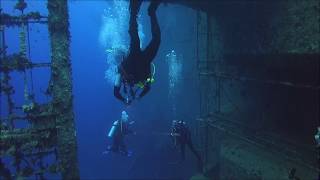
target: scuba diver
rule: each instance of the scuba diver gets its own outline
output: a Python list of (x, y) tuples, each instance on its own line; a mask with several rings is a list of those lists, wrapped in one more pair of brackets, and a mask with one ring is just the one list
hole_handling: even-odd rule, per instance
[(124, 141), (124, 137), (129, 134), (135, 134), (135, 132), (128, 127), (134, 123), (134, 121), (129, 122), (128, 119), (129, 116), (128, 115), (126, 111), (122, 111), (121, 118), (120, 120), (115, 120), (108, 134), (108, 137), (112, 138), (112, 145), (110, 145), (108, 146), (106, 151), (103, 152), (103, 154), (107, 154), (111, 151), (116, 153), (120, 153), (126, 156), (131, 156), (132, 154), (133, 153), (128, 151)]
[[(155, 67), (152, 61), (155, 57), (159, 48), (161, 39), (161, 34), (160, 29), (156, 15), (156, 10), (160, 3), (160, 0), (155, 0), (151, 1), (148, 10), (148, 14), (150, 17), (151, 23), (152, 39), (147, 47), (143, 50), (141, 50), (140, 45), (140, 41), (138, 31), (137, 17), (142, 1), (143, 0), (130, 0), (130, 16), (129, 25), (130, 45), (129, 52), (118, 67), (117, 73), (114, 86), (114, 96), (118, 99), (125, 103), (126, 105), (130, 105), (132, 101), (136, 98), (140, 99), (147, 94), (150, 90), (151, 84), (154, 80)], [(121, 93), (121, 86), (123, 86), (123, 92), (126, 96), (126, 99)], [(138, 96), (137, 94), (138, 89), (142, 89)], [(153, 67), (153, 72), (151, 72), (151, 64)]]
[(181, 160), (184, 161), (185, 159), (185, 146), (187, 145), (192, 152), (196, 157), (198, 162), (198, 168), (200, 172), (202, 172), (203, 166), (202, 158), (201, 157), (194, 147), (191, 138), (191, 133), (185, 122), (180, 120), (181, 121), (174, 120), (173, 121), (170, 134), (173, 139), (175, 145), (178, 146), (176, 145), (180, 146)]

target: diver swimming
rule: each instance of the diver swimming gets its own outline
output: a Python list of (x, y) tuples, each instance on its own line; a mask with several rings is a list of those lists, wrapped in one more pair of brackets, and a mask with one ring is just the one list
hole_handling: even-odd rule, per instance
[(129, 121), (128, 119), (129, 117), (126, 111), (122, 111), (121, 115), (121, 119), (119, 120), (114, 121), (114, 122), (112, 126), (109, 131), (108, 136), (110, 138), (112, 138), (112, 145), (110, 145), (108, 146), (106, 151), (103, 152), (103, 154), (107, 154), (110, 152), (119, 153), (126, 156), (130, 156), (133, 154), (132, 153), (130, 150), (129, 152), (125, 143), (125, 136), (131, 134), (135, 134), (135, 132), (131, 130), (129, 126), (135, 123), (133, 122), (135, 121)]
[[(152, 62), (156, 55), (160, 45), (161, 39), (161, 33), (156, 14), (156, 10), (160, 4), (160, 0), (151, 1), (148, 10), (148, 14), (150, 17), (151, 24), (152, 38), (148, 46), (143, 50), (140, 47), (140, 39), (138, 33), (138, 29), (137, 16), (141, 5), (143, 0), (130, 0), (130, 11), (129, 30), (130, 42), (129, 53), (124, 57), (122, 62), (118, 67), (117, 73), (114, 86), (114, 96), (118, 99), (125, 103), (126, 105), (130, 105), (135, 98), (139, 99), (146, 95), (150, 90), (152, 81), (154, 82), (155, 67)], [(124, 94), (125, 96), (121, 95)]]
[(203, 162), (201, 157), (194, 147), (192, 141), (191, 137), (191, 133), (185, 122), (181, 120), (177, 121), (178, 120), (173, 120), (171, 128), (171, 131), (170, 136), (172, 137), (175, 146), (179, 146), (180, 148), (181, 162), (185, 160), (185, 146), (187, 145), (193, 154), (194, 154), (197, 159), (198, 165), (198, 169), (201, 173), (202, 172), (203, 166)]

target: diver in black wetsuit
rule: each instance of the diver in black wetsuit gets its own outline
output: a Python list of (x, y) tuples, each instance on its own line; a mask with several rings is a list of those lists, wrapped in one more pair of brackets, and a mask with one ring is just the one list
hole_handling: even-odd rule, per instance
[(191, 137), (191, 133), (185, 122), (180, 120), (181, 121), (178, 121), (174, 120), (171, 129), (171, 135), (173, 138), (175, 145), (179, 145), (180, 146), (181, 160), (184, 161), (185, 159), (185, 146), (187, 145), (192, 152), (196, 157), (198, 161), (198, 168), (200, 172), (201, 172), (203, 168), (203, 164), (201, 156), (199, 154), (194, 147), (192, 141)]
[[(138, 33), (137, 15), (141, 6), (142, 0), (130, 0), (130, 13), (129, 30), (130, 40), (131, 38), (129, 53), (124, 59), (121, 63), (118, 68), (118, 73), (116, 77), (114, 88), (114, 95), (115, 97), (128, 105), (136, 98), (136, 94), (139, 88), (143, 89), (142, 90), (137, 98), (141, 98), (148, 93), (150, 89), (150, 85), (153, 81), (153, 76), (151, 72), (151, 65), (152, 61), (155, 57), (159, 48), (161, 39), (161, 34), (160, 29), (156, 15), (156, 10), (160, 3), (160, 0), (155, 0), (151, 1), (148, 9), (148, 13), (150, 17), (151, 23), (152, 39), (147, 47), (143, 50), (141, 50), (140, 45), (140, 41)], [(123, 86), (123, 91), (127, 96), (127, 98), (124, 98), (121, 93), (121, 86)]]

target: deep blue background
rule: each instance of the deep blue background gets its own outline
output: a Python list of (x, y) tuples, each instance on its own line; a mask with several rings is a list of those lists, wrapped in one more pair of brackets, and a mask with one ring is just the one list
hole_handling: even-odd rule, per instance
[[(185, 7), (173, 5), (161, 5), (157, 12), (162, 32), (162, 42), (157, 56), (154, 61), (157, 69), (155, 81), (149, 94), (140, 101), (127, 108), (113, 97), (113, 88), (104, 77), (104, 73), (107, 68), (105, 50), (99, 42), (99, 34), (102, 23), (101, 19), (104, 9), (111, 5), (110, 1), (70, 1), (69, 6), (71, 41), (70, 53), (71, 51), (75, 121), (77, 129), (78, 147), (78, 155), (81, 178), (148, 178), (152, 177), (165, 178), (181, 177), (185, 179), (196, 173), (194, 157), (187, 151), (189, 156), (184, 164), (171, 164), (179, 159), (177, 150), (173, 149), (170, 139), (156, 133), (163, 132), (168, 132), (172, 119), (179, 118), (187, 121), (192, 125), (198, 114), (198, 84), (196, 70), (196, 60), (195, 56), (196, 38), (195, 30), (196, 22), (196, 14), (194, 10)], [(129, 158), (111, 154), (106, 156), (102, 154), (110, 140), (105, 136), (114, 120), (118, 119), (122, 110), (127, 110), (130, 118), (136, 122), (133, 128), (137, 131), (137, 135), (128, 137), (128, 147), (134, 152), (134, 156)], [(31, 24), (30, 28), (31, 58), (33, 62), (50, 62), (50, 43), (46, 25)], [(168, 64), (165, 60), (166, 54), (173, 49), (183, 57), (183, 67), (181, 81), (177, 89), (178, 93), (176, 102), (170, 101), (168, 97)], [(48, 67), (43, 69), (33, 69), (34, 90), (37, 102), (45, 102), (51, 98), (46, 96), (42, 92), (46, 90), (50, 76)], [(8, 54), (19, 51), (19, 28), (7, 28), (6, 33), (6, 40), (8, 47)], [(23, 74), (17, 73), (12, 73), (13, 78), (12, 82), (16, 90), (14, 98), (16, 104), (21, 106), (24, 102), (23, 93)], [(146, 37), (146, 41), (150, 41), (149, 19), (146, 12), (148, 3), (143, 3), (141, 11), (141, 21)], [(28, 5), (26, 12), (33, 11), (39, 11), (43, 14), (47, 14), (46, 1), (27, 1)], [(16, 1), (1, 1), (1, 6), (5, 12), (12, 14), (19, 14), (13, 7)], [(7, 106), (2, 96), (1, 101), (1, 109), (2, 117), (6, 115)], [(178, 107), (176, 117), (172, 115), (172, 106), (174, 102)], [(30, 82), (30, 73), (28, 72), (28, 79)]]

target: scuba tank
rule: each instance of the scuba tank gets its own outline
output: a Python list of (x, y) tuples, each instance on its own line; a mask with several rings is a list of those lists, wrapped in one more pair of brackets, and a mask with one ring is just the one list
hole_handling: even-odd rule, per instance
[(122, 132), (123, 129), (121, 128), (123, 128), (122, 125), (123, 122), (127, 122), (128, 121), (128, 117), (129, 117), (126, 111), (122, 111), (121, 118), (121, 120), (118, 120), (114, 121), (114, 122), (110, 130), (109, 129), (108, 137), (112, 138), (114, 135), (117, 129), (117, 125), (118, 127), (120, 123), (120, 131)]
[(116, 122), (115, 120), (112, 126), (109, 131), (108, 136), (108, 137), (112, 138), (114, 135), (117, 127), (119, 123), (117, 119)]

